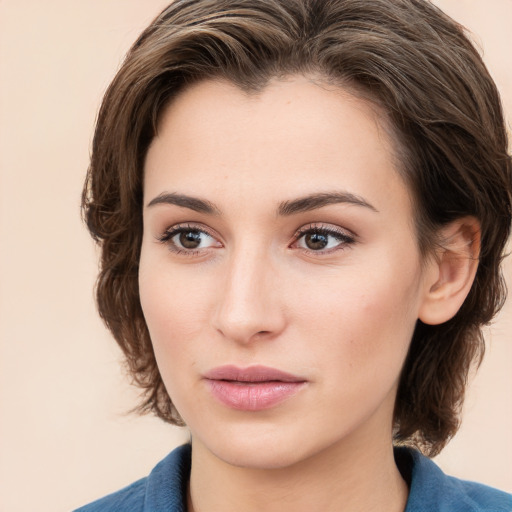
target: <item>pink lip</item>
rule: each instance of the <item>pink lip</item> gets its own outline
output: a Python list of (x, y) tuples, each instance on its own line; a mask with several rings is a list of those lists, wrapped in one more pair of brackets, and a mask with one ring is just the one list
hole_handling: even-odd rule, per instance
[(254, 366), (243, 368), (229, 365), (212, 369), (204, 375), (205, 379), (210, 391), (216, 399), (228, 407), (239, 410), (256, 411), (268, 409), (277, 405), (297, 393), (306, 384), (306, 379), (276, 369), (263, 366)]

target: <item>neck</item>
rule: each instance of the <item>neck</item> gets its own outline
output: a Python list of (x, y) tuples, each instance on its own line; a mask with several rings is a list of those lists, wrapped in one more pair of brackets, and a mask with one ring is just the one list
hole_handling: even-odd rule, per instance
[(370, 512), (403, 512), (406, 505), (408, 490), (395, 464), (390, 435), (385, 442), (374, 439), (358, 446), (346, 439), (342, 442), (295, 464), (284, 468), (260, 469), (234, 466), (219, 459), (197, 440), (193, 441), (191, 477), (188, 504), (188, 512), (232, 512), (242, 510), (246, 512), (281, 512), (285, 511), (302, 512), (353, 512), (363, 510)]

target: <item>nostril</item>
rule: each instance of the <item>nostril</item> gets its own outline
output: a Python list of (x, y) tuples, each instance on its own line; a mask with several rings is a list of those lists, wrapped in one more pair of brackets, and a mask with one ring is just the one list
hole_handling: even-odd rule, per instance
[(271, 334), (271, 331), (266, 331), (267, 330), (263, 331), (259, 331), (254, 334), (253, 339), (267, 336)]

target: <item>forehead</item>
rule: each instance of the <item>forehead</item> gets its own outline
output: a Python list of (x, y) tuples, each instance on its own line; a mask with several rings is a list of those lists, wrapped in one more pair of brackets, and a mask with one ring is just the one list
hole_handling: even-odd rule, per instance
[(184, 193), (241, 202), (257, 198), (260, 204), (265, 200), (276, 202), (328, 189), (342, 189), (357, 195), (371, 195), (376, 207), (390, 193), (400, 197), (401, 202), (409, 202), (407, 189), (397, 170), (394, 146), (387, 127), (387, 120), (375, 105), (357, 97), (347, 90), (305, 77), (294, 76), (283, 80), (274, 80), (259, 92), (249, 94), (227, 81), (203, 81), (187, 88), (170, 103), (162, 114), (158, 132), (148, 151), (145, 164), (145, 195), (153, 197), (164, 191)]

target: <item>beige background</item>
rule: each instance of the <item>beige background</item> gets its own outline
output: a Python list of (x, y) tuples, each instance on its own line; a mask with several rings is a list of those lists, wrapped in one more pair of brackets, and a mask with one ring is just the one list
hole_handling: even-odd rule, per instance
[[(172, 447), (186, 438), (186, 433), (151, 418), (139, 418), (123, 414), (134, 404), (134, 393), (119, 369), (119, 352), (98, 319), (94, 308), (92, 291), (96, 269), (96, 253), (79, 218), (79, 199), (97, 107), (103, 92), (128, 47), (140, 31), (167, 2), (163, 0), (0, 0), (0, 417), (0, 512), (65, 511), (116, 489), (146, 474)], [(512, 346), (511, 342), (512, 306), (510, 301), (490, 333), (487, 359), (472, 386), (467, 402), (464, 427), (439, 459), (441, 466), (457, 476), (474, 479), (512, 491)], [(502, 91), (509, 118), (512, 111), (512, 30), (512, 0), (437, 0), (438, 4), (472, 30)], [(509, 283), (512, 268), (508, 263)]]

